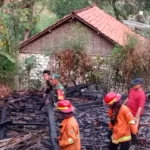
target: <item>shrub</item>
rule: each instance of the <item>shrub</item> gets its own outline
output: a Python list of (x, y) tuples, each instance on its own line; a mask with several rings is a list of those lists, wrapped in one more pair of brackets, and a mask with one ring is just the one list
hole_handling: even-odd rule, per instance
[(8, 96), (10, 94), (11, 90), (9, 86), (8, 85), (0, 84), (0, 99), (1, 99)]
[(150, 75), (149, 73), (150, 69), (150, 55), (149, 51), (150, 51), (149, 41), (147, 41), (143, 39), (142, 38), (140, 42), (137, 38), (133, 37), (129, 37), (128, 42), (125, 47), (118, 46), (118, 44), (114, 49), (112, 55), (111, 66), (112, 70), (111, 74), (111, 78), (113, 82), (113, 85), (111, 86), (115, 87), (117, 83), (118, 84), (121, 84), (127, 86), (124, 88), (129, 88), (130, 84), (130, 82), (133, 78), (140, 77), (144, 78), (145, 82), (145, 88), (148, 88), (148, 85), (150, 85), (149, 79)]

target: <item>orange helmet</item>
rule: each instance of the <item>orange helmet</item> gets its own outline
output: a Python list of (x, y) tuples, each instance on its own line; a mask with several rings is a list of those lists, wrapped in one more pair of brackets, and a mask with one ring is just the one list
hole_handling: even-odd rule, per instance
[(62, 100), (58, 102), (57, 106), (58, 110), (62, 112), (67, 113), (73, 112), (75, 108), (74, 108), (70, 102), (71, 101), (66, 100)]
[(105, 103), (109, 105), (111, 105), (116, 102), (120, 100), (121, 99), (121, 95), (119, 94), (113, 93), (115, 92), (111, 92), (107, 94), (104, 98)]

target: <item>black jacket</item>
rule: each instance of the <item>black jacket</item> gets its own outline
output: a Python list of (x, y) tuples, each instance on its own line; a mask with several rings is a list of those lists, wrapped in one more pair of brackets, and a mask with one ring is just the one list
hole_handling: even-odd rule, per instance
[(47, 87), (45, 91), (45, 94), (49, 94), (53, 89), (53, 88), (49, 80), (47, 80), (46, 83)]

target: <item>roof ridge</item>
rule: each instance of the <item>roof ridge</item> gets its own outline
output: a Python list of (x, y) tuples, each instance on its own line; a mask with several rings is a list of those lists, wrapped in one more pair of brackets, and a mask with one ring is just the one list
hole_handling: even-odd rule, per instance
[(76, 10), (74, 10), (71, 12), (73, 15), (79, 13), (83, 11), (85, 11), (92, 8), (92, 7), (97, 6), (95, 3), (92, 4), (84, 8)]

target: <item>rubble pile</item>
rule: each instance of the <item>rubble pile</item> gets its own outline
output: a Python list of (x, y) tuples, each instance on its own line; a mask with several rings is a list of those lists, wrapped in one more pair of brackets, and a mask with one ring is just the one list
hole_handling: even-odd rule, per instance
[(46, 150), (47, 149), (45, 145), (43, 145), (43, 141), (48, 141), (49, 137), (48, 127), (48, 123), (47, 110), (44, 106), (42, 110), (38, 110), (43, 101), (42, 94), (40, 93), (15, 93), (4, 99), (5, 107), (3, 107), (1, 114), (1, 116), (5, 117), (5, 121), (12, 121), (12, 126), (10, 122), (7, 126), (6, 124), (5, 130), (1, 130), (1, 134), (3, 131), (3, 138), (7, 138), (6, 140), (2, 141), (3, 143), (3, 147), (0, 147), (0, 149), (4, 148), (2, 149), (20, 150), (20, 148), (25, 150), (36, 149), (38, 146), (38, 149)]
[[(37, 92), (35, 93), (18, 93), (10, 95), (9, 97), (4, 99), (4, 106), (0, 108), (0, 119), (1, 123), (0, 130), (1, 135), (0, 136), (0, 150), (21, 150), (34, 150), (32, 149), (41, 150), (48, 150), (49, 144), (49, 138), (48, 121), (47, 108), (45, 105), (40, 111), (39, 109), (43, 101), (42, 94)], [(107, 108), (103, 106), (103, 101), (94, 101), (76, 98), (71, 98), (71, 102), (72, 101), (76, 107), (75, 115), (79, 123), (80, 127), (82, 146), (82, 150), (107, 150), (109, 141), (106, 137), (108, 129), (108, 125)], [(150, 101), (147, 101), (145, 108), (145, 112), (143, 116), (139, 132), (139, 140), (136, 146), (136, 150), (146, 150), (150, 149), (150, 128), (147, 123), (150, 122), (150, 112), (149, 114), (150, 107)], [(3, 123), (6, 126), (2, 126)]]
[(108, 142), (109, 142), (107, 138), (106, 137), (108, 129), (108, 119), (106, 111), (106, 109), (100, 105), (101, 104), (95, 102), (95, 105), (94, 102), (92, 106), (91, 104), (89, 105), (83, 106), (78, 108), (76, 112), (76, 117), (78, 120), (80, 127), (81, 137), (82, 145), (82, 149), (85, 150), (98, 150), (103, 149), (103, 150), (107, 149)]
[[(82, 143), (82, 149), (85, 150), (106, 150), (109, 148), (107, 148), (109, 141), (106, 136), (107, 136), (108, 127), (108, 123), (107, 108), (102, 106), (102, 104), (99, 104), (95, 102), (95, 103), (89, 105), (83, 106), (78, 108), (76, 112), (76, 117), (78, 120), (80, 127)], [(145, 106), (145, 112), (141, 120), (139, 132), (137, 145), (136, 146), (136, 150), (146, 150), (150, 149), (150, 112), (149, 114), (150, 106), (150, 101), (147, 101), (146, 105)]]

